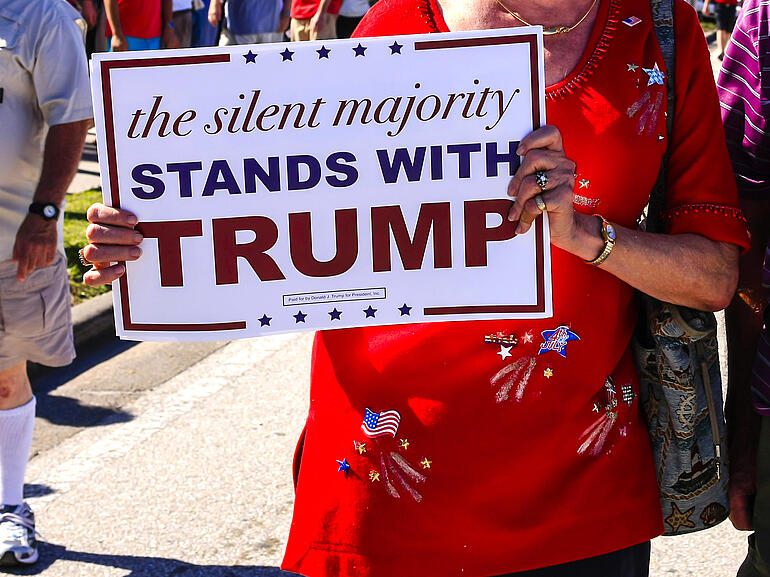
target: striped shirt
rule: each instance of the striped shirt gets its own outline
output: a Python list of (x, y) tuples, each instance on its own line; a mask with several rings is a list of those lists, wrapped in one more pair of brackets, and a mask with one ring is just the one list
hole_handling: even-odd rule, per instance
[[(770, 203), (770, 82), (770, 0), (746, 0), (726, 51), (718, 82), (722, 116), (728, 148), (732, 160), (740, 195), (764, 195)], [(752, 382), (755, 407), (760, 413), (770, 415), (770, 337), (767, 325), (759, 341)], [(766, 287), (770, 287), (770, 246), (765, 255), (762, 283)]]

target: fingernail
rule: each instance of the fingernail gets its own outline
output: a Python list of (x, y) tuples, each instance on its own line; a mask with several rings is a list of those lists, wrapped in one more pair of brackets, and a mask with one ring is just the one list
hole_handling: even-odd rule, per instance
[(124, 265), (116, 265), (116, 267), (115, 271), (118, 276), (122, 276), (125, 273), (126, 269)]
[(129, 251), (130, 256), (137, 258), (143, 253), (139, 247), (132, 247)]
[(138, 219), (135, 215), (131, 215), (127, 217), (127, 222), (132, 226), (137, 224), (138, 223)]
[(520, 147), (518, 147), (516, 151), (516, 154), (520, 156), (521, 156), (524, 150)]
[(139, 243), (141, 243), (143, 240), (143, 236), (142, 234), (137, 232), (137, 233), (134, 234), (134, 242)]

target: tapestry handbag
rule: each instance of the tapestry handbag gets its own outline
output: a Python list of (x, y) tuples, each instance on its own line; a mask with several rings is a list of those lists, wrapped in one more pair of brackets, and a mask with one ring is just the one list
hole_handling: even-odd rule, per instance
[[(715, 314), (664, 303), (642, 293), (640, 319), (632, 344), (640, 380), (640, 396), (646, 417), (657, 473), (661, 505), (666, 535), (680, 535), (712, 527), (725, 519), (730, 512), (727, 492), (728, 476), (721, 380)], [(667, 67), (668, 114), (667, 119), (669, 142), (673, 124), (674, 98), (674, 69), (675, 57), (672, 0), (651, 0), (654, 25)], [(665, 205), (665, 182), (668, 157), (668, 151), (664, 157), (656, 186), (651, 195), (642, 227), (649, 232), (663, 232), (661, 213)]]

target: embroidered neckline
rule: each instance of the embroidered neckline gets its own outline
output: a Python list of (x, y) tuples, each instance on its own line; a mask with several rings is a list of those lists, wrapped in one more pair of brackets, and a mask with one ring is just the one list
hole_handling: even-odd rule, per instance
[[(546, 87), (546, 100), (560, 100), (566, 98), (587, 82), (592, 75), (607, 52), (618, 25), (620, 12), (620, 0), (609, 0), (607, 19), (602, 32), (592, 52), (581, 68), (579, 72), (562, 80), (551, 87)], [(442, 32), (437, 21), (437, 11), (434, 7), (435, 0), (420, 0), (419, 9), (424, 21), (428, 25), (432, 32)], [(444, 21), (444, 27), (448, 29)]]

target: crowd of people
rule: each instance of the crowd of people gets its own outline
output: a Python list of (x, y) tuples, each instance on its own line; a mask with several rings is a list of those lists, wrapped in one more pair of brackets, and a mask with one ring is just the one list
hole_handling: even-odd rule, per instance
[(249, 44), (295, 40), (311, 40), (349, 37), (369, 8), (369, 0), (211, 0), (139, 0), (132, 2), (122, 2), (118, 0), (66, 0), (80, 12), (89, 31), (86, 42), (88, 53), (111, 50), (206, 47), (218, 45)]
[[(89, 28), (93, 50), (133, 50), (436, 32), (513, 27), (531, 23), (544, 26), (547, 125), (534, 131), (519, 143), (520, 166), (505, 191), (511, 198), (508, 224), (518, 234), (526, 234), (537, 217), (548, 212), (552, 248), (553, 318), (400, 325), (318, 332), (313, 353), (309, 416), (297, 450), (295, 511), (283, 568), (312, 577), (522, 576), (535, 577), (645, 577), (649, 570), (650, 541), (668, 525), (687, 523), (688, 511), (664, 520), (630, 346), (637, 316), (635, 289), (664, 301), (701, 310), (727, 309), (730, 370), (728, 405), (732, 520), (737, 529), (754, 530), (739, 577), (770, 577), (770, 343), (767, 300), (770, 281), (770, 150), (766, 134), (770, 112), (770, 89), (762, 73), (770, 67), (770, 0), (745, 0), (733, 39), (726, 45), (717, 99), (707, 47), (695, 12), (682, 0), (674, 1), (675, 70), (668, 70), (654, 29), (650, 0), (380, 0), (371, 8), (366, 0), (133, 0), (45, 0), (3, 0), (0, 17), (0, 261), (0, 564), (32, 564), (38, 559), (34, 515), (23, 499), (23, 480), (34, 426), (35, 401), (26, 370), (27, 360), (60, 367), (74, 358), (61, 230), (65, 191), (75, 171), (92, 115), (84, 41)], [(122, 262), (142, 258), (136, 215), (96, 203), (89, 210), (88, 243), (81, 252), (88, 285), (106, 284), (126, 273)], [(664, 162), (666, 167), (665, 235), (641, 231), (636, 225)], [(372, 418), (370, 408), (398, 415), (397, 434), (368, 434), (361, 420)], [(508, 339), (510, 361), (490, 347), (490, 335)], [(674, 77), (675, 108), (667, 111), (666, 82)], [(414, 462), (409, 443), (431, 458)], [(517, 386), (523, 392), (514, 399), (499, 391)], [(346, 450), (345, 468), (328, 466)]]

